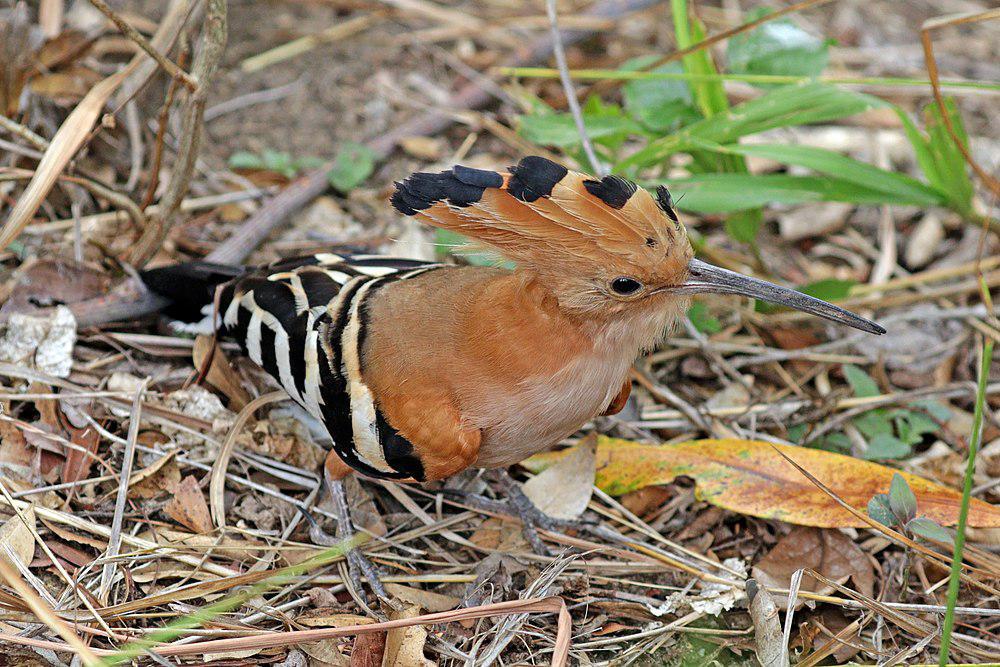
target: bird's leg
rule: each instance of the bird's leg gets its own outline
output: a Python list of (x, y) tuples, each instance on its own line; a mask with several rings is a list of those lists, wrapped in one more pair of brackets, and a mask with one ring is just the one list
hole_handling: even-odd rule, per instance
[(559, 519), (547, 515), (536, 506), (524, 492), (521, 485), (513, 479), (505, 469), (490, 470), (491, 477), (499, 484), (507, 501), (494, 501), (484, 497), (475, 495), (465, 496), (470, 503), (483, 509), (519, 517), (522, 523), (522, 532), (534, 552), (539, 555), (551, 555), (538, 533), (538, 529), (553, 531), (570, 529), (587, 530), (590, 524), (584, 521)]
[[(339, 457), (334, 463), (329, 460), (337, 455), (331, 450), (324, 467), (323, 484), (331, 498), (337, 525), (337, 537), (332, 536), (325, 532), (307, 512), (306, 515), (310, 522), (310, 538), (316, 544), (323, 546), (338, 546), (352, 541), (355, 531), (348, 504), (342, 475), (337, 475), (341, 467)], [(391, 599), (380, 580), (378, 569), (361, 551), (358, 547), (351, 545), (346, 554), (348, 572), (356, 591), (362, 591), (362, 573), (376, 596), (383, 600)]]

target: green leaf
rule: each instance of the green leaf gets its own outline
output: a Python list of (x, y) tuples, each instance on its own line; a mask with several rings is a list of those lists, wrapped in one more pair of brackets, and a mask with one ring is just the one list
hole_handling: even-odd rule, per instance
[[(869, 441), (881, 436), (894, 436), (893, 422), (887, 418), (882, 410), (872, 410), (855, 417), (851, 422)], [(890, 446), (894, 446), (893, 443), (884, 443)]]
[(951, 410), (944, 403), (930, 399), (914, 401), (911, 405), (915, 408), (925, 411), (938, 421), (944, 422), (950, 419), (952, 415)]
[(687, 315), (696, 329), (702, 333), (709, 334), (718, 333), (723, 328), (718, 319), (711, 315), (703, 302), (697, 301), (688, 310)]
[(257, 154), (247, 151), (236, 151), (228, 158), (228, 166), (233, 169), (244, 170), (258, 170), (264, 168), (264, 161)]
[(913, 534), (933, 542), (941, 542), (949, 545), (953, 544), (954, 538), (950, 532), (931, 519), (924, 517), (915, 517), (905, 524), (906, 529)]
[(896, 521), (889, 504), (889, 498), (887, 494), (876, 494), (869, 502), (867, 508), (868, 516), (886, 526), (890, 527), (896, 525)]
[(909, 456), (912, 452), (911, 446), (888, 433), (878, 433), (868, 441), (868, 447), (864, 453), (864, 458), (868, 460), (899, 459)]
[[(654, 80), (630, 80), (623, 85), (623, 98), (626, 111), (634, 118), (648, 128), (657, 132), (668, 132), (701, 118), (693, 106), (692, 96), (687, 84), (682, 81)], [(638, 70), (653, 60), (656, 56), (649, 56), (632, 59), (623, 64), (622, 69), (630, 71)], [(651, 70), (655, 72), (682, 72), (682, 66), (677, 63), (669, 63)]]
[(374, 171), (376, 160), (376, 155), (371, 149), (364, 145), (353, 142), (345, 142), (342, 146), (334, 159), (333, 165), (327, 175), (328, 181), (333, 188), (342, 193), (346, 193), (364, 182)]
[(621, 162), (616, 169), (624, 169), (657, 164), (673, 153), (701, 148), (706, 141), (721, 144), (733, 144), (741, 137), (780, 127), (821, 122), (849, 116), (887, 104), (876, 98), (818, 82), (809, 82), (777, 88), (760, 97), (743, 103), (725, 112), (692, 124), (673, 134), (656, 140)]
[[(971, 202), (974, 190), (963, 155), (948, 131), (941, 113), (936, 104), (931, 103), (924, 109), (929, 138), (929, 149), (934, 159), (939, 174), (943, 182), (942, 189), (948, 193), (953, 208), (963, 215), (969, 215), (971, 211)], [(945, 98), (945, 110), (957, 137), (964, 147), (968, 151), (968, 140), (961, 117), (953, 98)]]
[(887, 171), (832, 151), (809, 146), (768, 144), (742, 145), (737, 144), (720, 147), (724, 152), (764, 158), (787, 164), (805, 167), (882, 194), (886, 204), (925, 206), (945, 204), (946, 197), (943, 193), (906, 175)]
[[(729, 40), (727, 46), (727, 67), (732, 73), (745, 74), (792, 75), (815, 77), (821, 74), (828, 62), (828, 48), (832, 41), (812, 36), (789, 19), (783, 18), (765, 23), (747, 32), (736, 35)], [(770, 13), (768, 8), (759, 8), (746, 15), (746, 21), (756, 20)]]
[(917, 508), (917, 504), (916, 497), (910, 488), (906, 480), (902, 475), (895, 473), (890, 484), (889, 495), (889, 504), (892, 511), (901, 524), (906, 524), (916, 516)]
[[(540, 116), (521, 116), (519, 120), (519, 133), (525, 138), (535, 144), (568, 148), (580, 145), (580, 136), (573, 118), (571, 114), (551, 114)], [(642, 133), (642, 127), (632, 119), (622, 116), (583, 114), (588, 136), (596, 142), (603, 142), (610, 145), (617, 145), (624, 141), (629, 135)]]
[(846, 379), (850, 385), (854, 393), (855, 397), (862, 398), (881, 395), (881, 391), (873, 378), (858, 367), (850, 364), (845, 364), (842, 368)]
[(719, 174), (704, 174), (687, 178), (658, 181), (646, 184), (654, 186), (663, 184), (669, 187), (678, 208), (689, 212), (709, 214), (728, 213), (773, 204), (796, 204), (825, 201), (840, 201), (859, 204), (879, 204), (884, 202), (885, 194), (834, 177), (796, 176), (781, 174), (756, 175), (723, 173)]

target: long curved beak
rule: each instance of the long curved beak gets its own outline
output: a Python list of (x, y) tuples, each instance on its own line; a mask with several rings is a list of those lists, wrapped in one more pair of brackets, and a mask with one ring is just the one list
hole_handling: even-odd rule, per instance
[(839, 324), (846, 325), (872, 334), (884, 334), (887, 330), (873, 322), (827, 302), (778, 285), (721, 268), (697, 259), (692, 259), (689, 264), (689, 279), (682, 285), (671, 289), (675, 291), (689, 293), (706, 293), (735, 294), (759, 299), (812, 314)]

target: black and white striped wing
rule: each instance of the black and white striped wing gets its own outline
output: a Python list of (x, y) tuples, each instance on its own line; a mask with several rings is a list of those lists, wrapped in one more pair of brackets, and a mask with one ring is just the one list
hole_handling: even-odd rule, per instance
[(339, 456), (350, 466), (366, 474), (386, 478), (416, 477), (423, 474), (407, 449), (406, 444), (385, 421), (361, 375), (361, 353), (366, 327), (366, 304), (373, 294), (389, 283), (410, 278), (441, 266), (421, 261), (372, 256), (317, 255), (278, 262), (234, 280), (220, 288), (218, 307), (221, 316), (220, 333), (238, 340), (245, 354), (275, 378), (293, 399), (327, 427)]

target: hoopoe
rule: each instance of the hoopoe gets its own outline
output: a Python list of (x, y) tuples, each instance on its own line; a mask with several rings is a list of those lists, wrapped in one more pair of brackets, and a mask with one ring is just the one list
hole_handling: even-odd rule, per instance
[[(244, 271), (195, 263), (147, 271), (142, 275), (150, 288), (167, 296), (206, 303), (212, 293), (197, 294), (197, 283), (216, 287), (218, 333), (236, 339), (244, 352), (280, 383), (290, 397), (324, 425), (333, 441), (324, 474), (342, 515), (347, 511), (340, 480), (353, 469), (367, 476), (386, 479), (441, 480), (469, 467), (504, 468), (555, 445), (596, 416), (621, 411), (630, 393), (629, 368), (639, 354), (660, 340), (693, 294), (710, 292), (748, 296), (784, 305), (871, 333), (884, 334), (883, 327), (836, 306), (780, 286), (697, 260), (665, 186), (651, 193), (616, 175), (595, 179), (541, 157), (527, 157), (503, 173), (460, 166), (438, 173), (416, 173), (398, 183), (390, 201), (396, 210), (432, 226), (458, 232), (493, 249), (516, 265), (515, 269), (458, 266), (366, 255), (317, 254)], [(372, 578), (370, 566), (356, 553), (350, 562)], [(338, 526), (342, 537), (351, 533), (349, 517)]]

